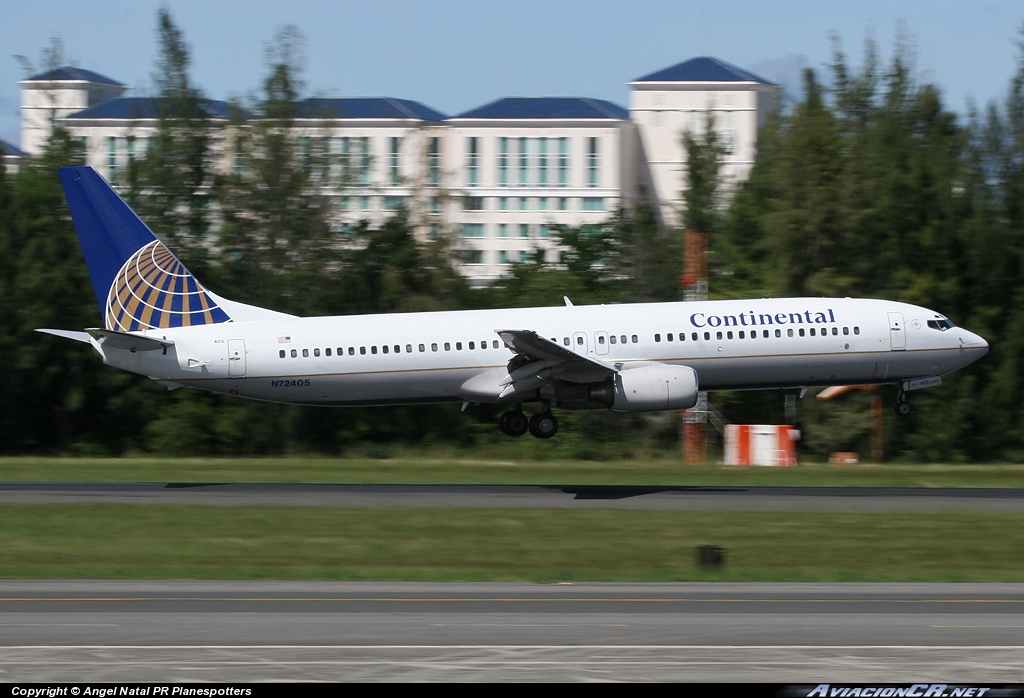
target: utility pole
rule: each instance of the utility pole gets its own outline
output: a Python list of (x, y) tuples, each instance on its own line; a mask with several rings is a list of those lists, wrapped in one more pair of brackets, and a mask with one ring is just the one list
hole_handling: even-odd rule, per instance
[[(708, 236), (705, 232), (690, 228), (686, 231), (684, 245), (684, 275), (679, 279), (684, 301), (702, 301), (708, 299)], [(707, 461), (707, 430), (708, 412), (707, 391), (699, 391), (697, 398), (697, 404), (691, 409), (681, 412), (683, 451), (683, 462), (690, 465), (704, 465)]]

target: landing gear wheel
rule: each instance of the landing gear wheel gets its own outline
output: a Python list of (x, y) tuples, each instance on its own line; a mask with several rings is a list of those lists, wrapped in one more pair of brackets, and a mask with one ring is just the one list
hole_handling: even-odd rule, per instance
[(509, 410), (501, 415), (499, 419), (499, 427), (502, 433), (508, 436), (518, 437), (526, 433), (529, 427), (529, 421), (523, 412), (519, 410)]
[(907, 394), (902, 388), (897, 395), (896, 405), (895, 403), (894, 408), (897, 415), (902, 416), (907, 416), (911, 411), (911, 406), (907, 400)]
[(558, 429), (558, 421), (551, 413), (546, 411), (535, 414), (529, 419), (529, 429), (531, 434), (535, 437), (545, 439), (550, 438), (556, 434)]

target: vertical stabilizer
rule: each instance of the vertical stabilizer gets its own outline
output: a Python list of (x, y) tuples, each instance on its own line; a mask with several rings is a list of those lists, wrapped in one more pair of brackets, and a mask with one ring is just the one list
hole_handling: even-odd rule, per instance
[(59, 174), (83, 252), (106, 329), (123, 332), (161, 328), (192, 326), (228, 322), (232, 320), (210, 294), (96, 171), (89, 167), (66, 167), (60, 169)]

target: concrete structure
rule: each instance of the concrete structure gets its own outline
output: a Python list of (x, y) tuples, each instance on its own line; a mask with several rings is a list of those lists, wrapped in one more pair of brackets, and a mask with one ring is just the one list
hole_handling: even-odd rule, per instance
[(6, 173), (11, 174), (19, 171), (23, 162), (28, 158), (28, 155), (16, 147), (4, 141), (0, 140), (0, 156), (2, 156), (3, 164)]
[(678, 224), (682, 205), (681, 193), (685, 188), (685, 153), (681, 135), (687, 131), (697, 134), (703, 133), (710, 115), (725, 150), (721, 173), (725, 181), (734, 183), (747, 177), (755, 159), (758, 131), (773, 107), (778, 91), (777, 86), (753, 74), (714, 58), (700, 57), (652, 73), (631, 82), (630, 119), (637, 125), (664, 219), (669, 224)]
[(18, 82), (22, 86), (21, 113), (21, 150), (33, 155), (39, 154), (52, 131), (54, 125), (69, 115), (121, 96), (127, 88), (123, 84), (91, 71), (70, 67), (59, 67)]
[[(448, 232), (455, 240), (464, 273), (479, 286), (505, 274), (510, 264), (540, 253), (551, 263), (559, 260), (552, 227), (599, 225), (620, 207), (631, 208), (641, 200), (658, 201), (664, 222), (676, 224), (681, 201), (685, 156), (681, 143), (682, 129), (703, 129), (709, 109), (728, 146), (723, 173), (734, 181), (746, 176), (754, 159), (757, 131), (778, 89), (769, 82), (715, 59), (698, 58), (633, 81), (630, 111), (607, 101), (577, 97), (503, 98), (451, 118), (417, 102), (387, 97), (301, 100), (294, 126), (301, 151), (323, 162), (324, 192), (337, 199), (333, 223), (340, 232), (362, 219), (378, 224), (400, 207), (408, 209), (419, 232), (425, 238)], [(58, 68), (22, 81), (22, 151), (38, 155), (55, 125), (62, 125), (85, 144), (87, 162), (115, 185), (131, 159), (142, 156), (159, 123), (158, 99), (125, 97), (125, 86), (102, 75), (74, 68)], [(244, 173), (248, 159), (244, 124), (249, 117), (224, 101), (204, 100), (197, 107), (214, 128), (215, 151), (222, 170)]]

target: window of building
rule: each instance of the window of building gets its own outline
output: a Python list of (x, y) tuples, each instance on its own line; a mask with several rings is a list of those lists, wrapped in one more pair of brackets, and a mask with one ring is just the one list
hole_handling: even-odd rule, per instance
[(527, 186), (529, 183), (529, 139), (525, 138), (518, 138), (519, 147), (518, 160), (518, 186)]
[(538, 165), (537, 180), (538, 185), (544, 187), (548, 186), (548, 138), (540, 137), (537, 141), (537, 161)]
[(563, 137), (558, 139), (558, 186), (565, 187), (569, 185), (569, 145), (568, 138)]
[(485, 235), (484, 224), (480, 223), (465, 223), (462, 224), (460, 233), (461, 237), (484, 237)]
[(390, 137), (389, 162), (389, 182), (392, 184), (398, 184), (402, 181), (401, 168), (401, 149), (402, 137)]
[(605, 202), (604, 198), (598, 197), (586, 197), (582, 199), (583, 205), (583, 210), (588, 211), (601, 211), (605, 210)]
[(462, 259), (465, 264), (484, 264), (484, 254), (482, 250), (464, 250), (461, 254)]
[(439, 186), (441, 182), (441, 162), (440, 137), (431, 137), (428, 141), (428, 176), (430, 184), (434, 186)]
[(592, 187), (597, 187), (599, 183), (599, 146), (597, 137), (589, 137), (587, 146), (588, 150), (587, 167), (587, 186)]
[(361, 137), (353, 139), (353, 145), (357, 146), (358, 150), (358, 175), (357, 179), (360, 184), (369, 184), (371, 181), (371, 161), (372, 157), (371, 146), (371, 142), (369, 137)]
[(474, 196), (466, 196), (462, 198), (463, 205), (463, 209), (469, 211), (480, 211), (485, 209), (484, 197)]
[(498, 140), (498, 186), (505, 187), (509, 186), (509, 177), (508, 173), (509, 163), (509, 138), (501, 136)]
[(406, 197), (398, 196), (387, 196), (385, 199), (385, 209), (393, 211), (403, 207), (406, 205)]
[(467, 186), (474, 187), (479, 184), (479, 138), (475, 137), (467, 137), (467, 171), (466, 178)]

